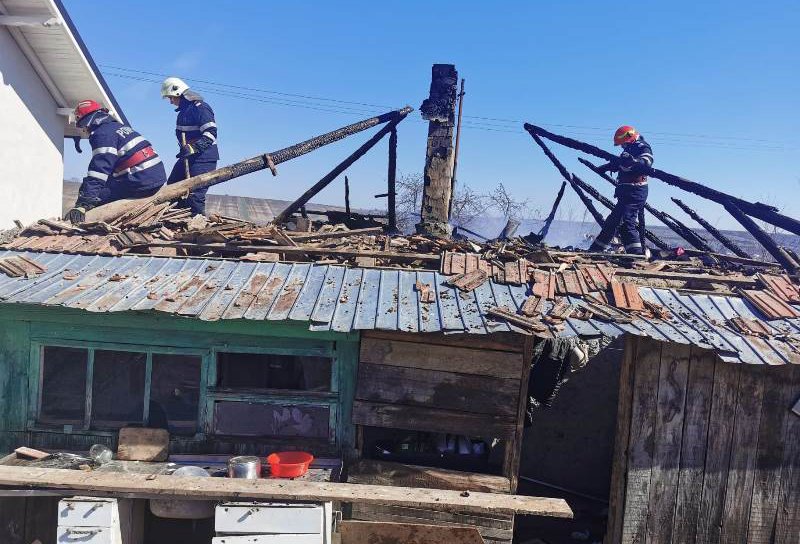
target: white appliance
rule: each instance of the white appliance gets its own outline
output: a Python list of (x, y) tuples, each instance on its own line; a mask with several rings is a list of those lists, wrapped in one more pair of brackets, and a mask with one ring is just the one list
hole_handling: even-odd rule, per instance
[(292, 503), (231, 502), (218, 505), (215, 511), (215, 529), (217, 536), (212, 540), (212, 544), (331, 544), (333, 519), (332, 503)]

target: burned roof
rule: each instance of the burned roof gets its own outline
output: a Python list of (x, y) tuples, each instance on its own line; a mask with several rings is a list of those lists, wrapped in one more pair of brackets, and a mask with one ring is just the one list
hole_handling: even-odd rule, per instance
[[(760, 364), (800, 363), (800, 310), (792, 284), (783, 276), (731, 276), (718, 278), (738, 293), (740, 285), (782, 300), (793, 316), (773, 316), (744, 296), (633, 284), (638, 269), (625, 269), (606, 263), (538, 263), (527, 260), (512, 261), (517, 274), (508, 272), (512, 267), (464, 256), (464, 273), (453, 273), (451, 253), (449, 273), (421, 268), (382, 268), (308, 262), (253, 262), (244, 260), (133, 255), (87, 255), (25, 251), (0, 252), (0, 301), (4, 304), (30, 304), (74, 308), (94, 312), (152, 311), (210, 321), (234, 319), (304, 322), (310, 330), (347, 332), (363, 330), (481, 334), (509, 331), (540, 336), (616, 337), (627, 333), (713, 349), (726, 361)], [(475, 263), (475, 269), (467, 271), (466, 262)], [(471, 281), (460, 281), (472, 273)], [(536, 287), (547, 283), (544, 291)]]

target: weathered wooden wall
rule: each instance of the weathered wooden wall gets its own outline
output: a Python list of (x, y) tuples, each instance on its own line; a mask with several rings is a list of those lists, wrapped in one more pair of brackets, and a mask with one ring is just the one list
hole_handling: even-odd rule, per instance
[[(481, 482), (492, 481), (496, 492), (515, 491), (517, 483), (530, 357), (531, 342), (518, 335), (494, 335), (482, 337), (407, 334), (366, 331), (362, 334), (359, 368), (353, 412), (353, 423), (366, 426), (456, 434), (489, 439), (501, 438), (506, 446), (502, 477), (483, 477)], [(482, 516), (433, 512), (422, 509), (356, 505), (353, 509), (354, 519), (476, 526), (488, 542), (510, 542), (513, 536), (513, 516)], [(410, 472), (415, 474), (415, 486), (475, 490), (475, 474), (470, 481), (431, 469), (419, 480), (417, 471), (411, 469), (394, 473), (391, 485), (407, 485)], [(354, 470), (355, 475), (349, 480), (363, 483), (388, 482), (378, 471)]]
[(710, 351), (684, 345), (630, 337), (627, 342), (621, 375), (617, 433), (610, 500), (609, 527), (605, 543), (714, 543), (718, 542), (796, 544), (800, 541), (800, 418), (789, 410), (800, 395), (800, 365), (767, 366), (725, 363)]

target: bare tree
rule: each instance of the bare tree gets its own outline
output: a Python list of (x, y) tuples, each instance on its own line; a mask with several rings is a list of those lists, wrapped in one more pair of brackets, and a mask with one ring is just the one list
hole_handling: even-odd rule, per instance
[(521, 200), (514, 198), (501, 181), (488, 195), (488, 202), (491, 208), (495, 209), (507, 220), (520, 220), (530, 215), (529, 204), (529, 199)]
[(459, 227), (467, 226), (480, 216), (485, 214), (487, 197), (483, 194), (479, 193), (467, 185), (462, 185), (456, 187), (451, 206), (451, 222), (454, 226)]
[(421, 206), (424, 187), (424, 181), (422, 173), (413, 173), (411, 174), (401, 174), (396, 181), (396, 189), (397, 193), (396, 204), (397, 225), (400, 231), (406, 232), (410, 231), (419, 220)]

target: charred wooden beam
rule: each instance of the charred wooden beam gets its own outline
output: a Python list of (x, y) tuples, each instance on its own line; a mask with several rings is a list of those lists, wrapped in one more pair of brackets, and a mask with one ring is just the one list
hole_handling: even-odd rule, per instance
[(551, 210), (539, 232), (535, 235), (529, 235), (539, 241), (543, 240), (546, 237), (550, 227), (555, 218), (556, 213), (564, 194), (567, 183), (565, 180), (561, 186), (558, 192), (555, 200), (551, 208)]
[(396, 206), (396, 184), (397, 162), (397, 131), (395, 127), (390, 133), (388, 159), (387, 185), (388, 195), (387, 207), (388, 223), (389, 232), (393, 233), (397, 231)]
[[(671, 216), (655, 208), (649, 204), (645, 204), (645, 209), (652, 215), (676, 234), (685, 240), (690, 244), (703, 251), (710, 251), (711, 249), (702, 238), (698, 236), (688, 227)], [(599, 167), (579, 156), (578, 160), (588, 168), (613, 185), (617, 186), (619, 182)]]
[[(800, 235), (800, 221), (782, 214), (776, 208), (758, 202), (752, 203), (706, 186), (702, 184), (653, 168), (648, 168), (646, 174), (679, 188), (723, 205), (727, 202), (731, 202), (744, 213), (797, 235)], [(600, 158), (610, 162), (616, 162), (618, 157), (602, 149), (584, 142), (552, 133), (540, 127), (525, 122), (524, 127), (531, 135), (536, 134), (560, 144)]]
[[(346, 158), (310, 188), (306, 191), (300, 197), (290, 204), (272, 221), (277, 224), (285, 222), (296, 211), (326, 187), (350, 166), (364, 155), (382, 139), (386, 135), (396, 130), (396, 125), (406, 117), (407, 113), (399, 113), (367, 141)], [(394, 198), (390, 194), (389, 199)]]
[(764, 248), (781, 266), (791, 274), (796, 275), (800, 268), (800, 264), (796, 261), (782, 248), (759, 226), (732, 201), (728, 201), (724, 205), (726, 209)]
[(705, 229), (709, 234), (715, 238), (728, 249), (738, 256), (749, 260), (751, 257), (733, 241), (717, 229), (691, 208), (679, 199), (673, 197), (672, 200), (677, 205), (688, 215)]
[(592, 201), (572, 178), (570, 178), (570, 185), (580, 199), (593, 217), (599, 226), (603, 226), (605, 219), (597, 209)]
[(366, 119), (274, 152), (254, 157), (207, 173), (192, 177), (170, 185), (165, 185), (154, 196), (137, 199), (120, 200), (89, 210), (86, 215), (86, 222), (108, 222), (138, 208), (183, 198), (190, 192), (199, 188), (208, 187), (288, 161), (357, 133), (381, 124), (390, 122), (411, 112), (414, 108), (407, 107)]
[(344, 183), (345, 192), (344, 196), (345, 202), (345, 212), (349, 217), (351, 213), (350, 202), (350, 192), (349, 181), (348, 176), (345, 176)]
[(420, 221), (416, 226), (417, 232), (430, 236), (449, 237), (452, 231), (449, 222), (452, 188), (452, 178), (454, 155), (453, 138), (454, 134), (458, 76), (455, 66), (450, 64), (434, 64), (432, 70), (432, 76), (429, 96), (420, 107), (421, 114), (429, 123), (424, 174), (424, 184), (420, 216)]

